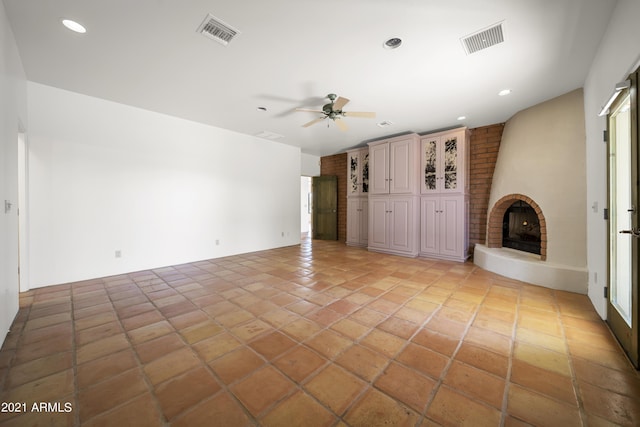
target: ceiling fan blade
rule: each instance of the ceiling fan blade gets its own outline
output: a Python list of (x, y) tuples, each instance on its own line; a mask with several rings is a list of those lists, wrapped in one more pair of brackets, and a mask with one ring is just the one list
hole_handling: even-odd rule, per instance
[(315, 119), (307, 123), (302, 125), (302, 127), (308, 127), (317, 123), (325, 119), (327, 117), (321, 117), (316, 119)]
[(347, 125), (342, 119), (338, 118), (334, 119), (334, 120), (336, 124), (341, 131), (346, 131), (348, 130), (348, 126)]
[(321, 110), (317, 110), (301, 108), (296, 108), (295, 111), (302, 112), (308, 112), (319, 113), (323, 113), (323, 111)]
[(343, 112), (344, 117), (351, 117), (370, 118), (375, 118), (376, 114), (375, 112), (355, 112), (349, 111), (351, 112)]
[(350, 100), (346, 98), (340, 97), (339, 97), (334, 101), (333, 106), (333, 110), (336, 111), (341, 110)]

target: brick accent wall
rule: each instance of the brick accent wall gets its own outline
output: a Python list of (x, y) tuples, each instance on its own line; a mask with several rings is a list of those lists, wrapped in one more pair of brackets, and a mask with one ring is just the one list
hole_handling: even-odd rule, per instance
[(487, 219), (487, 214), (493, 175), (498, 155), (504, 124), (500, 123), (483, 127), (471, 129), (470, 142), (470, 169), (469, 173), (470, 193), (469, 220), (469, 253), (473, 253), (474, 243), (486, 243)]
[(333, 175), (337, 176), (338, 196), (338, 241), (346, 242), (347, 208), (347, 153), (336, 154), (336, 155), (321, 157), (321, 167), (320, 165), (321, 176), (329, 176)]

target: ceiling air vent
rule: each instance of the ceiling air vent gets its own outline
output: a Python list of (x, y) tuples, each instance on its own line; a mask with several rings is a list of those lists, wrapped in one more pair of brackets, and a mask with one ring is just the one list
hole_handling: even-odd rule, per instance
[(461, 40), (463, 46), (467, 55), (471, 54), (495, 45), (504, 42), (503, 23), (501, 22), (490, 27), (464, 37)]
[(200, 26), (198, 27), (197, 32), (226, 46), (234, 37), (240, 33), (239, 31), (210, 14), (208, 14)]

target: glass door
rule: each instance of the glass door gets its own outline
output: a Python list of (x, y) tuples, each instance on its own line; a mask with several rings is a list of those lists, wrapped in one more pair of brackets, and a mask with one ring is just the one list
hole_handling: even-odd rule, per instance
[(621, 92), (612, 106), (608, 118), (609, 144), (609, 288), (607, 310), (607, 321), (634, 365), (638, 367), (638, 307), (637, 303), (638, 285), (638, 260), (640, 239), (638, 195), (638, 158), (636, 124), (635, 93), (628, 89)]

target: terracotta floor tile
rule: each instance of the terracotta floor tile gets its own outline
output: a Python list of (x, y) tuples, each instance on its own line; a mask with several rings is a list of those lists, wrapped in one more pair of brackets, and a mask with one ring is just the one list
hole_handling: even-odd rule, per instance
[(449, 358), (424, 347), (411, 343), (397, 356), (397, 360), (407, 366), (417, 370), (436, 379), (439, 379), (449, 361)]
[(357, 321), (367, 326), (374, 327), (381, 322), (387, 318), (388, 316), (380, 312), (367, 308), (363, 308), (349, 315), (349, 319)]
[[(73, 326), (72, 322), (64, 322), (49, 326), (40, 328), (36, 330), (27, 331), (23, 331), (20, 338), (21, 345), (32, 344), (43, 340), (56, 338), (67, 339), (71, 339), (73, 332)], [(8, 341), (5, 340), (5, 346)], [(17, 334), (16, 338), (20, 336)]]
[(277, 331), (274, 331), (255, 340), (248, 345), (268, 360), (271, 360), (296, 345), (296, 343), (285, 335)]
[(265, 426), (292, 426), (306, 427), (316, 426), (320, 427), (325, 426), (330, 426), (335, 422), (336, 418), (322, 406), (309, 396), (301, 392), (297, 392), (288, 398), (273, 409), (263, 418), (261, 424)]
[(419, 324), (406, 320), (392, 316), (386, 320), (378, 324), (377, 328), (384, 331), (395, 335), (405, 340), (411, 337), (419, 327)]
[(382, 331), (378, 329), (374, 329), (366, 336), (360, 340), (360, 344), (368, 347), (390, 358), (396, 355), (405, 344), (406, 341), (392, 334)]
[(521, 342), (517, 342), (515, 346), (513, 355), (515, 359), (525, 362), (531, 365), (563, 375), (567, 376), (571, 375), (568, 356), (564, 354), (555, 352), (544, 348), (535, 346)]
[(210, 363), (211, 368), (225, 384), (230, 384), (244, 377), (264, 365), (265, 361), (248, 348), (243, 347), (217, 359)]
[(268, 323), (275, 328), (280, 328), (300, 318), (299, 316), (284, 309), (276, 309), (263, 314), (260, 317), (260, 319)]
[(130, 339), (133, 344), (139, 344), (161, 336), (166, 335), (175, 331), (175, 330), (171, 324), (165, 320), (161, 321), (135, 329), (128, 331), (128, 335)]
[(305, 341), (305, 344), (312, 348), (327, 358), (331, 359), (335, 357), (353, 344), (352, 340), (348, 339), (337, 333), (330, 330), (324, 330), (313, 337)]
[(145, 342), (135, 346), (135, 349), (142, 363), (148, 363), (171, 352), (185, 347), (185, 344), (180, 336), (174, 332)]
[(573, 405), (577, 405), (576, 395), (574, 389), (573, 382), (571, 378), (558, 373), (540, 368), (521, 361), (515, 358), (512, 363), (512, 369), (510, 381), (531, 390), (563, 401)]
[(481, 347), (483, 347), (508, 357), (512, 350), (512, 341), (510, 337), (485, 329), (474, 326), (471, 326), (464, 338), (464, 342), (469, 342)]
[(122, 320), (123, 328), (128, 331), (135, 329), (158, 322), (164, 320), (164, 317), (157, 311), (150, 311)]
[(268, 366), (255, 372), (248, 377), (231, 387), (232, 391), (249, 411), (252, 415), (257, 416), (263, 412), (269, 407), (289, 393), (294, 389), (294, 384), (286, 378), (273, 367)]
[(592, 414), (602, 418), (608, 420), (616, 425), (627, 426), (635, 426), (640, 418), (640, 403), (638, 399), (611, 392), (584, 382), (580, 381), (579, 386), (585, 409), (588, 414)]
[(113, 322), (106, 323), (101, 325), (89, 328), (76, 332), (76, 337), (75, 341), (76, 345), (81, 346), (93, 341), (94, 341), (124, 332), (121, 327), (120, 322), (113, 321)]
[(438, 332), (442, 334), (448, 335), (454, 338), (458, 339), (462, 338), (466, 330), (467, 325), (459, 322), (452, 321), (444, 317), (437, 317), (437, 315), (428, 321), (425, 327), (433, 331)]
[(213, 336), (223, 331), (223, 328), (216, 323), (208, 319), (207, 321), (193, 325), (184, 329), (179, 332), (183, 337), (189, 344), (193, 344), (198, 342), (202, 340)]
[(500, 425), (501, 416), (501, 412), (496, 409), (478, 402), (460, 394), (445, 386), (441, 386), (427, 410), (426, 416), (443, 425), (465, 425), (482, 427), (484, 426), (491, 427)]
[(298, 319), (287, 325), (282, 328), (282, 331), (295, 339), (299, 341), (303, 341), (319, 332), (322, 328), (317, 324), (308, 320), (304, 319)]
[(169, 318), (169, 321), (176, 330), (181, 330), (189, 327), (209, 320), (209, 317), (204, 311), (196, 310), (190, 312), (173, 317)]
[(300, 315), (304, 315), (320, 307), (319, 306), (310, 302), (302, 300), (292, 304), (287, 305), (286, 308), (291, 311)]
[(143, 369), (152, 384), (157, 385), (173, 377), (196, 367), (200, 365), (200, 361), (191, 349), (184, 348), (170, 353), (151, 362), (145, 365)]
[(77, 385), (80, 390), (96, 384), (104, 380), (128, 370), (132, 369), (138, 365), (134, 354), (131, 350), (124, 350), (119, 352), (110, 354), (98, 359), (82, 364), (77, 367)]
[(388, 363), (388, 358), (366, 347), (356, 344), (348, 349), (336, 359), (336, 363), (342, 366), (356, 375), (368, 381), (372, 381), (383, 369)]
[(449, 386), (449, 387), (490, 405), (501, 410), (505, 386), (504, 379), (494, 376), (482, 370), (478, 369), (466, 364), (455, 361), (448, 370), (443, 382)]
[(421, 329), (415, 336), (412, 341), (446, 356), (451, 356), (458, 346), (460, 341), (447, 335), (432, 331), (428, 329)]
[(298, 383), (300, 383), (304, 380), (311, 374), (327, 362), (328, 361), (312, 351), (303, 346), (299, 346), (286, 353), (273, 362), (274, 365), (284, 373)]
[(389, 395), (408, 405), (419, 413), (423, 412), (428, 401), (435, 387), (436, 383), (433, 379), (421, 375), (396, 363), (391, 363), (383, 372), (381, 376), (375, 381), (375, 386)]
[(344, 417), (345, 421), (351, 426), (366, 427), (393, 425), (412, 426), (416, 424), (418, 420), (418, 415), (408, 408), (382, 393), (374, 389), (370, 389), (347, 413)]
[(208, 370), (201, 366), (171, 379), (156, 387), (155, 392), (160, 404), (162, 411), (167, 419), (171, 420), (186, 410), (218, 392), (221, 388), (215, 379)]
[(81, 364), (107, 355), (121, 350), (130, 348), (130, 344), (125, 335), (123, 334), (119, 334), (95, 341), (80, 347), (76, 351), (76, 363)]
[(340, 320), (331, 326), (330, 328), (353, 340), (356, 340), (363, 336), (364, 334), (369, 332), (371, 328), (349, 319), (345, 317), (345, 319)]
[(578, 380), (610, 391), (628, 396), (640, 396), (640, 377), (637, 371), (630, 368), (627, 372), (613, 369), (578, 358), (573, 358), (573, 364), (576, 374)]
[(504, 378), (506, 377), (508, 370), (508, 358), (502, 355), (468, 343), (463, 343), (455, 357), (455, 359)]
[(236, 336), (242, 340), (249, 341), (255, 338), (260, 335), (267, 333), (273, 329), (270, 325), (258, 319), (256, 319), (237, 326), (231, 329), (231, 332)]
[(201, 341), (191, 346), (204, 361), (208, 362), (234, 350), (242, 345), (240, 341), (232, 335), (224, 332)]
[(542, 347), (560, 353), (567, 353), (567, 342), (562, 337), (557, 337), (533, 330), (521, 328), (517, 328), (516, 333), (516, 340), (526, 343)]
[(137, 368), (125, 372), (84, 390), (78, 394), (80, 417), (81, 422), (85, 422), (95, 416), (148, 391), (147, 387), (142, 374)]
[(203, 426), (210, 425), (213, 419), (219, 426), (244, 426), (251, 425), (249, 419), (239, 404), (226, 392), (222, 392), (209, 399), (202, 402), (176, 419), (171, 423), (172, 427), (184, 427)]
[(520, 387), (516, 385), (511, 385), (509, 389), (508, 396), (507, 410), (509, 414), (517, 418), (533, 425), (575, 426), (582, 426), (581, 418), (577, 407), (556, 401)]
[(11, 388), (54, 374), (58, 372), (67, 370), (73, 367), (72, 352), (61, 352), (21, 364), (12, 366), (8, 373), (5, 384), (5, 388)]
[(68, 369), (48, 376), (39, 378), (6, 391), (0, 394), (2, 396), (0, 401), (5, 402), (26, 402), (29, 406), (34, 402), (52, 402), (64, 396), (72, 394), (74, 389), (74, 374), (72, 369)]
[(116, 425), (120, 426), (133, 425), (137, 427), (160, 427), (165, 424), (155, 402), (149, 393), (146, 393), (113, 410), (93, 418), (82, 424), (85, 427), (107, 427)]
[(111, 322), (117, 321), (118, 319), (117, 314), (113, 311), (105, 311), (100, 313), (75, 320), (74, 324), (75, 326), (75, 330), (77, 331)]
[(316, 375), (304, 386), (311, 394), (337, 414), (341, 416), (352, 403), (365, 389), (367, 384), (355, 376), (342, 369), (333, 365), (329, 365)]

